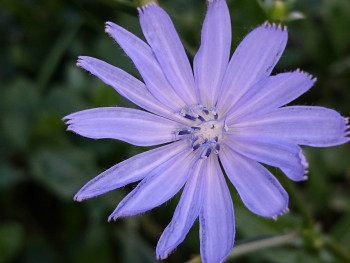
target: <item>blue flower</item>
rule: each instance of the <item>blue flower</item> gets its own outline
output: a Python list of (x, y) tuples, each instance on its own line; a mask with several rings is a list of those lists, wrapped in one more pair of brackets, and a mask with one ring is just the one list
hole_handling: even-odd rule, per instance
[(224, 0), (209, 0), (209, 6), (203, 25), (200, 48), (194, 59), (193, 71), (172, 21), (164, 10), (154, 3), (139, 9), (141, 27), (148, 44), (126, 30), (111, 22), (106, 23), (106, 32), (112, 36), (134, 63), (143, 78), (143, 83), (122, 70), (92, 57), (80, 56), (77, 64), (111, 86), (120, 94), (147, 111), (120, 107), (107, 107), (85, 110), (65, 116), (69, 130), (83, 136), (95, 139), (110, 138), (120, 140), (139, 146), (165, 145), (137, 155), (112, 167), (87, 183), (74, 197), (78, 201), (97, 196), (131, 183), (140, 181), (136, 188), (125, 197), (110, 216), (109, 220), (139, 214), (163, 204), (183, 188), (181, 198), (171, 221), (161, 236), (156, 249), (157, 257), (163, 259), (182, 242), (195, 221), (199, 216), (201, 252), (203, 262), (215, 263), (221, 262), (227, 257), (234, 245), (235, 229), (233, 204), (219, 161), (247, 208), (261, 217), (277, 217), (288, 210), (288, 195), (278, 181), (261, 163), (280, 168), (292, 181), (305, 180), (308, 164), (299, 145), (326, 147), (349, 142), (347, 120), (332, 109), (313, 106), (284, 106), (310, 89), (316, 80), (300, 70), (269, 76), (283, 53), (287, 42), (287, 30), (280, 26), (265, 24), (255, 29), (245, 37), (230, 59), (231, 33), (229, 10)]

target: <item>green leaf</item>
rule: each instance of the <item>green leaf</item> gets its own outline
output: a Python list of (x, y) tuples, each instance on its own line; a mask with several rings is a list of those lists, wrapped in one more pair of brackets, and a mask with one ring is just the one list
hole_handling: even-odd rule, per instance
[(40, 149), (33, 154), (30, 159), (31, 172), (34, 178), (57, 194), (59, 197), (67, 199), (72, 199), (74, 195), (90, 177), (91, 179), (97, 173), (93, 156), (91, 153), (82, 149), (53, 149)]
[(18, 223), (14, 221), (10, 221), (0, 224), (0, 263), (10, 262), (13, 258), (14, 259), (18, 251), (20, 250), (23, 245), (24, 235), (24, 230), (22, 226)]

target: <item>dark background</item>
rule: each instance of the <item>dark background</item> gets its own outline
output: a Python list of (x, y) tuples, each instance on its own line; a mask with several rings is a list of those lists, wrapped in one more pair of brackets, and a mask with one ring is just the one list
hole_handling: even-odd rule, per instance
[[(48, 262), (155, 262), (155, 247), (161, 232), (170, 221), (178, 199), (178, 195), (164, 205), (142, 215), (107, 224), (107, 218), (121, 199), (134, 185), (125, 187), (99, 197), (79, 203), (73, 201), (73, 196), (84, 183), (112, 165), (147, 149), (112, 140), (95, 141), (66, 132), (62, 117), (74, 111), (101, 106), (133, 106), (101, 81), (74, 65), (78, 55), (94, 56), (117, 66), (138, 77), (138, 73), (131, 62), (109, 36), (104, 33), (104, 22), (110, 20), (141, 36), (136, 10), (137, 2), (108, 0), (20, 0), (1, 0), (0, 5), (0, 191), (0, 262), (23, 262), (27, 263)], [(275, 220), (261, 218), (249, 212), (242, 204), (235, 190), (230, 186), (234, 201), (237, 230), (235, 249), (242, 254), (229, 262), (349, 262), (350, 240), (350, 144), (324, 149), (303, 147), (310, 163), (308, 182), (289, 183), (277, 169), (271, 169), (290, 194), (290, 213)], [(274, 73), (300, 68), (319, 78), (316, 85), (306, 94), (292, 104), (319, 105), (335, 109), (345, 116), (350, 116), (350, 0), (315, 0), (283, 1), (227, 0), (231, 16), (234, 48), (249, 31), (266, 20), (283, 22), (289, 27), (289, 40), (287, 48)], [(192, 60), (200, 42), (200, 31), (206, 8), (205, 0), (160, 0), (160, 4), (171, 16)], [(185, 262), (199, 254), (198, 225), (197, 222), (185, 240), (165, 262)], [(288, 242), (279, 241), (273, 245), (274, 236), (291, 236)], [(242, 252), (243, 243), (250, 249)]]

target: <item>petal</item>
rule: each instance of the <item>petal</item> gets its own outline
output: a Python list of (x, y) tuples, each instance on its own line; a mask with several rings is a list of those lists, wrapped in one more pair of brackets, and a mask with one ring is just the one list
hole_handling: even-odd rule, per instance
[(288, 139), (298, 144), (316, 147), (325, 147), (339, 145), (348, 142), (350, 138), (346, 137), (349, 133), (345, 131), (350, 127), (347, 125), (348, 119), (342, 117), (340, 114), (333, 110), (321, 107), (311, 106), (291, 106), (281, 108), (261, 116), (247, 120), (231, 125), (229, 129), (229, 133), (235, 134), (272, 137)]
[(109, 220), (115, 220), (119, 217), (132, 216), (144, 212), (160, 205), (168, 200), (178, 192), (185, 183), (188, 177), (192, 172), (195, 154), (192, 152), (187, 150), (176, 155), (172, 158), (162, 164), (152, 171), (139, 183), (137, 187), (126, 196), (119, 204), (113, 213), (110, 215)]
[(102, 107), (98, 108), (85, 110), (71, 114), (65, 117), (68, 125), (68, 129), (82, 136), (95, 139), (111, 138), (112, 139), (122, 140), (131, 144), (142, 146), (150, 146), (170, 142), (175, 139), (173, 132), (179, 129), (179, 124), (175, 122), (144, 111), (129, 108), (115, 107)]
[(156, 98), (161, 102), (174, 110), (178, 110), (186, 105), (173, 89), (166, 78), (150, 47), (145, 42), (121, 27), (111, 22), (106, 22), (106, 32), (108, 32), (122, 48), (125, 52), (132, 60), (139, 71), (149, 90), (154, 96)]
[(201, 102), (206, 106), (211, 108), (215, 106), (221, 82), (229, 61), (231, 42), (231, 25), (229, 11), (225, 0), (218, 0), (216, 1), (209, 1), (209, 5), (206, 17), (203, 24), (201, 39), (201, 45), (194, 59), (194, 71), (196, 86), (200, 95)]
[(204, 179), (202, 171), (203, 164), (207, 161), (200, 159), (196, 164), (193, 170), (193, 174), (191, 174), (187, 182), (183, 191), (182, 195), (171, 222), (170, 223), (163, 232), (157, 245), (156, 253), (158, 259), (165, 259), (185, 238), (188, 232), (192, 226), (197, 217), (198, 217), (202, 202), (203, 196), (203, 185)]
[(164, 10), (154, 3), (152, 3), (139, 9), (140, 22), (143, 32), (166, 76), (169, 82), (180, 96), (188, 105), (192, 105), (198, 102), (195, 95), (194, 80), (192, 70), (184, 48), (172, 22), (169, 16)]
[(245, 117), (261, 115), (276, 109), (287, 104), (300, 96), (311, 88), (315, 80), (309, 74), (299, 71), (284, 73), (269, 77), (259, 82), (249, 89), (233, 107), (230, 112), (231, 112), (226, 121), (229, 125), (234, 119)]
[(161, 103), (149, 92), (144, 84), (132, 76), (122, 70), (107, 63), (103, 61), (99, 60), (95, 58), (84, 56), (80, 56), (78, 60), (77, 65), (83, 68), (99, 78), (105, 83), (113, 87), (119, 94), (141, 107), (156, 114), (175, 120), (179, 120), (184, 119), (172, 113), (174, 111)]
[(188, 144), (182, 140), (139, 154), (132, 157), (110, 168), (94, 178), (84, 185), (74, 197), (77, 202), (103, 194), (115, 189), (140, 180), (144, 178), (149, 173), (154, 169), (177, 154), (187, 149), (188, 149)]
[(280, 26), (270, 25), (265, 24), (255, 29), (246, 36), (235, 51), (231, 59), (224, 77), (217, 108), (223, 113), (227, 112), (242, 95), (247, 92), (249, 88), (259, 81), (270, 75), (271, 72), (281, 56), (285, 48), (287, 41), (287, 30), (283, 30)]
[(272, 137), (254, 136), (230, 135), (225, 137), (225, 143), (231, 148), (243, 155), (249, 158), (281, 169), (291, 180), (297, 181), (306, 180), (305, 174), (307, 173), (308, 164), (304, 155), (300, 147), (296, 144), (285, 139), (281, 139)]
[(273, 175), (264, 167), (255, 161), (236, 153), (233, 150), (226, 146), (220, 150), (220, 159), (228, 177), (238, 192), (243, 202), (249, 210), (258, 215), (265, 217), (276, 217), (288, 209), (288, 195), (286, 192)]
[(207, 164), (205, 173), (204, 194), (203, 203), (199, 218), (200, 228), (200, 252), (203, 263), (221, 262), (226, 258), (232, 249), (234, 244), (235, 231), (234, 214), (233, 206), (231, 196), (216, 156), (212, 155), (207, 160)]

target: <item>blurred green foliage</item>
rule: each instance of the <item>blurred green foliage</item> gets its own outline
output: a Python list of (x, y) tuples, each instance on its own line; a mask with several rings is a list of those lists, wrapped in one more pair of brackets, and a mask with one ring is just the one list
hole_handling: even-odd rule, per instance
[[(0, 137), (0, 262), (129, 262), (133, 263), (156, 262), (154, 249), (161, 232), (170, 221), (178, 199), (178, 195), (164, 205), (140, 216), (119, 220), (114, 223), (107, 223), (107, 217), (122, 198), (132, 187), (128, 186), (83, 203), (74, 203), (72, 197), (83, 184), (107, 168), (143, 150), (118, 141), (106, 140), (94, 141), (66, 132), (62, 117), (74, 111), (101, 106), (132, 105), (99, 80), (75, 66), (77, 55), (95, 56), (117, 66), (138, 77), (138, 73), (130, 61), (104, 32), (104, 22), (110, 20), (141, 36), (135, 7), (140, 1), (90, 0), (44, 0), (1, 0), (0, 5), (0, 88)], [(272, 169), (291, 194), (290, 213), (275, 221), (256, 217), (243, 206), (235, 190), (230, 186), (234, 201), (237, 228), (236, 249), (240, 248), (239, 244), (251, 244), (266, 237), (266, 248), (244, 253), (232, 260), (236, 262), (284, 262), (347, 262), (347, 254), (350, 249), (350, 144), (342, 146), (324, 149), (304, 148), (310, 164), (309, 180), (301, 183), (290, 183), (277, 170)], [(319, 78), (313, 89), (293, 103), (298, 104), (320, 105), (336, 109), (346, 116), (350, 116), (350, 0), (344, 0), (247, 0), (228, 0), (231, 16), (234, 48), (251, 29), (267, 20), (286, 23), (289, 29), (288, 47), (274, 72), (279, 72), (301, 68)], [(191, 58), (199, 47), (201, 26), (206, 8), (205, 0), (159, 0), (160, 5), (164, 7), (172, 17)], [(197, 222), (184, 242), (166, 262), (186, 262), (199, 253), (198, 227)], [(269, 237), (294, 232), (298, 235), (286, 245), (269, 246)]]

